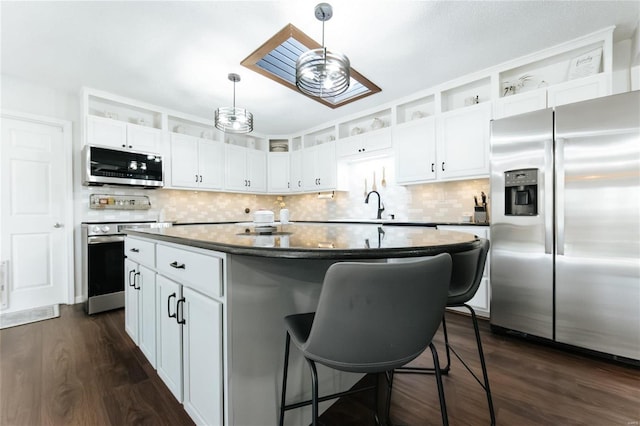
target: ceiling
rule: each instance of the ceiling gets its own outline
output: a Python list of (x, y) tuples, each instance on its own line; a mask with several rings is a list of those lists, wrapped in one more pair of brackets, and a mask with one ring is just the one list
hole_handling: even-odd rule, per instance
[(214, 108), (232, 105), (233, 86), (226, 76), (231, 72), (239, 73), (243, 80), (236, 85), (236, 105), (250, 110), (255, 116), (255, 132), (272, 135), (288, 135), (383, 104), (452, 79), (589, 33), (611, 25), (617, 25), (613, 38), (620, 40), (631, 37), (640, 18), (640, 1), (381, 1), (333, 0), (334, 16), (325, 26), (325, 43), (328, 48), (348, 55), (354, 68), (382, 88), (382, 92), (340, 108), (333, 110), (241, 66), (240, 62), (271, 36), (290, 22), (317, 40), (321, 40), (321, 23), (314, 17), (314, 5), (320, 1), (292, 0), (288, 1), (88, 1), (56, 2), (1, 1), (1, 73), (75, 94), (81, 86), (87, 86), (212, 120)]

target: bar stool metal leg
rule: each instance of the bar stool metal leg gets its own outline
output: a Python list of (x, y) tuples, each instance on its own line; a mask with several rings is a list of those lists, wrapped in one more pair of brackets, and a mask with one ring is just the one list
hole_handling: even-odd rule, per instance
[(288, 370), (288, 366), (290, 346), (290, 336), (288, 332), (286, 333), (285, 354), (284, 359), (283, 378), (281, 398), (280, 413), (279, 422), (279, 426), (283, 426), (286, 400), (286, 391)]
[(448, 426), (448, 417), (446, 408), (446, 404), (441, 372), (440, 373), (439, 362), (437, 351), (433, 343), (430, 343), (429, 347), (430, 347), (433, 357), (434, 364), (435, 368), (435, 373), (438, 391), (441, 412), (442, 422), (443, 426)]

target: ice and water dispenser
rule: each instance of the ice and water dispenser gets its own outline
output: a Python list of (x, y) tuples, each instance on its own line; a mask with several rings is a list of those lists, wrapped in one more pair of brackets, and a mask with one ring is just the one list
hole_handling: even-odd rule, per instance
[(534, 216), (538, 214), (538, 169), (534, 168), (530, 169), (513, 170), (505, 172), (505, 215), (510, 216)]

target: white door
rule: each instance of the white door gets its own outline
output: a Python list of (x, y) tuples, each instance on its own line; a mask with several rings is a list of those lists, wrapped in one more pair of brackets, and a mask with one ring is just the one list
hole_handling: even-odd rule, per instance
[(138, 265), (129, 259), (125, 259), (125, 273), (124, 277), (125, 287), (125, 330), (127, 333), (136, 344), (139, 344), (139, 291), (137, 291), (138, 284), (140, 281)]
[(246, 161), (246, 148), (230, 145), (225, 145), (225, 189), (235, 191), (248, 191), (248, 183)]
[(221, 142), (204, 140), (199, 140), (198, 158), (200, 181), (200, 188), (215, 189), (222, 189), (224, 181), (224, 146)]
[(398, 183), (413, 183), (434, 180), (436, 177), (436, 141), (435, 120), (432, 116), (424, 119), (414, 121), (397, 126), (394, 130), (395, 160), (396, 158), (396, 179)]
[(151, 270), (141, 265), (138, 266), (140, 275), (137, 284), (136, 291), (138, 295), (138, 345), (149, 361), (151, 365), (155, 368), (156, 364), (156, 327), (157, 323), (156, 318), (156, 274)]
[(185, 299), (184, 314), (184, 407), (197, 424), (204, 424), (214, 426), (223, 424), (223, 378), (222, 345), (222, 304), (188, 288), (183, 288), (183, 295)]
[(177, 306), (181, 296), (181, 285), (157, 274), (156, 283), (156, 310), (157, 314), (156, 345), (156, 367), (159, 376), (179, 402), (182, 402), (182, 326), (177, 321)]
[(179, 134), (171, 134), (171, 174), (172, 186), (176, 187), (197, 188), (201, 179), (198, 170), (198, 140), (191, 136)]
[(267, 157), (266, 152), (252, 149), (248, 149), (246, 154), (247, 164), (248, 189), (252, 192), (266, 192), (267, 186)]
[(68, 289), (73, 289), (70, 273), (71, 267), (69, 255), (73, 230), (69, 203), (71, 188), (71, 127), (70, 123), (53, 120), (48, 125), (40, 118), (9, 118), (7, 114), (2, 115), (2, 139), (0, 149), (0, 198), (1, 202), (0, 233), (0, 260), (7, 261), (8, 278), (2, 296), (2, 312), (7, 313), (56, 304), (73, 302)]

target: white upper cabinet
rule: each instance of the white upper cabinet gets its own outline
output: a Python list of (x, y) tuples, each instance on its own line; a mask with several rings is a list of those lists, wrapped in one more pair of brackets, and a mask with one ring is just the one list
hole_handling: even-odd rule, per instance
[(267, 187), (267, 163), (266, 152), (260, 150), (247, 148), (240, 146), (229, 144), (225, 144), (225, 189), (230, 191), (239, 192), (252, 192), (256, 193), (265, 192)]
[(573, 80), (548, 88), (548, 106), (553, 107), (600, 97), (605, 96), (611, 93), (608, 76), (604, 74), (599, 74), (577, 80)]
[(491, 109), (490, 103), (485, 103), (445, 113), (438, 117), (437, 124), (438, 135), (437, 140), (437, 174), (443, 179), (464, 177), (489, 176), (489, 144)]
[(388, 127), (386, 128), (377, 129), (366, 133), (352, 136), (339, 140), (336, 147), (337, 157), (362, 156), (392, 147), (391, 129)]
[(290, 174), (289, 178), (291, 183), (290, 184), (290, 190), (293, 192), (300, 192), (304, 190), (303, 183), (303, 153), (302, 149), (298, 149), (290, 152)]
[(182, 134), (171, 133), (171, 183), (173, 187), (180, 187), (194, 189), (222, 189), (224, 180), (224, 148), (222, 142), (198, 138)]
[(394, 130), (394, 146), (396, 165), (396, 181), (400, 184), (406, 184), (436, 180), (436, 142), (435, 117), (420, 118), (422, 119), (400, 124)]
[(391, 122), (391, 107), (383, 110), (360, 117), (349, 120), (338, 125), (338, 141), (336, 144), (336, 154), (338, 158), (344, 158), (348, 160), (356, 160), (362, 158), (366, 158), (372, 155), (377, 155), (377, 151), (392, 148), (392, 135), (390, 126)]
[(331, 190), (335, 189), (337, 181), (337, 173), (335, 149), (335, 142), (331, 141), (322, 144), (307, 148), (302, 151), (302, 174), (303, 172), (302, 186), (305, 191), (318, 191)]
[(115, 149), (154, 153), (162, 153), (163, 149), (162, 126), (162, 113), (157, 107), (111, 94), (84, 88), (82, 92), (81, 103), (83, 114), (83, 144), (97, 145)]
[(267, 188), (269, 193), (288, 193), (290, 190), (290, 156), (288, 152), (270, 152), (268, 155), (268, 177)]
[(595, 98), (612, 94), (612, 36), (613, 28), (608, 28), (580, 38), (510, 62), (502, 66), (497, 76), (499, 86), (494, 103), (494, 115), (496, 119), (542, 109)]
[(87, 143), (91, 145), (99, 145), (114, 148), (156, 153), (161, 150), (162, 132), (158, 129), (143, 126), (124, 122), (108, 118), (93, 116), (87, 116)]

